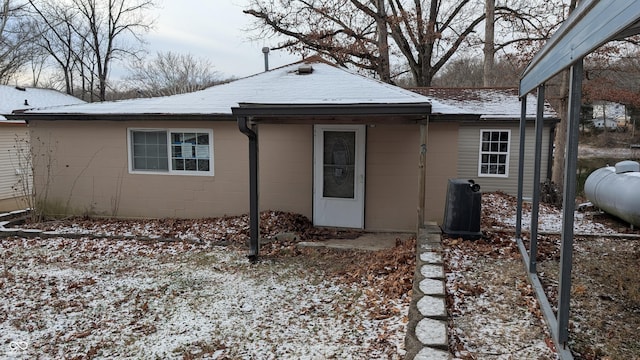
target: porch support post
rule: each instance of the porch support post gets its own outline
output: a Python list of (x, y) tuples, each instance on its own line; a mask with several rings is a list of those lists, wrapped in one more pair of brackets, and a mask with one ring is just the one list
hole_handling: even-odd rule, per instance
[(563, 218), (560, 263), (560, 270), (558, 290), (558, 338), (557, 342), (566, 346), (568, 339), (571, 283), (574, 215), (575, 209), (576, 180), (579, 128), (579, 120), (581, 105), (581, 99), (583, 68), (583, 59), (581, 58), (571, 66), (570, 73), (569, 93), (567, 121), (567, 136), (565, 158), (563, 201)]
[(428, 130), (428, 119), (420, 122), (420, 139), (419, 170), (419, 178), (418, 201), (417, 232), (424, 227), (425, 223), (426, 193), (426, 158), (427, 152)]
[(258, 147), (258, 133), (248, 126), (249, 119), (246, 117), (238, 117), (238, 126), (240, 131), (248, 137), (249, 141), (249, 175), (250, 209), (249, 213), (250, 229), (250, 243), (248, 257), (251, 263), (258, 260), (260, 246), (259, 241), (259, 180)]

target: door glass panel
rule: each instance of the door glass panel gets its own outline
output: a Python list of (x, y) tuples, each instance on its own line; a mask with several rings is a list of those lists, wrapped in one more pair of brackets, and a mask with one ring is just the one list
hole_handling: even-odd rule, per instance
[(323, 197), (340, 198), (354, 198), (355, 188), (355, 131), (325, 131), (323, 143)]

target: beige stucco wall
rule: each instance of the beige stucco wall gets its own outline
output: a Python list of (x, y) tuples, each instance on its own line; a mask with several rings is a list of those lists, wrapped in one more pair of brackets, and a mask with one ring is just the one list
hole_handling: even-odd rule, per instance
[(365, 211), (365, 227), (372, 230), (392, 230), (415, 231), (417, 226), (418, 187), (419, 179), (418, 164), (420, 148), (419, 143), (419, 125), (377, 125), (367, 128)]
[(447, 188), (449, 179), (457, 177), (458, 148), (458, 140), (459, 122), (431, 122), (428, 127), (427, 155), (426, 168), (426, 195), (425, 220), (430, 221), (435, 221), (440, 225), (444, 215)]
[[(35, 178), (39, 198), (43, 198), (47, 192), (47, 212), (55, 214), (85, 214), (103, 216), (136, 217), (207, 217), (247, 213), (249, 200), (248, 191), (248, 147), (246, 137), (240, 133), (234, 122), (156, 122), (152, 124), (148, 122), (60, 121), (32, 121), (29, 126), (32, 138), (37, 138), (48, 144), (48, 150), (43, 147)], [(215, 176), (192, 176), (149, 174), (130, 174), (128, 170), (127, 128), (204, 128), (213, 130)], [(51, 155), (52, 161), (50, 185), (45, 187), (47, 177), (46, 166), (47, 150)]]
[[(246, 136), (240, 133), (235, 122), (176, 122), (32, 121), (29, 128), (32, 135), (48, 145), (42, 147), (43, 158), (51, 157), (52, 163), (47, 203), (49, 213), (103, 216), (163, 218), (168, 217), (194, 218), (244, 214), (248, 212), (249, 203), (248, 142)], [(379, 125), (367, 127), (365, 226), (367, 230), (393, 230), (416, 231), (419, 177), (418, 167), (420, 131), (418, 125)], [(294, 212), (313, 218), (313, 125), (280, 125), (260, 124), (259, 128), (260, 188), (260, 208)], [(129, 128), (169, 128), (212, 129), (214, 149), (214, 176), (161, 175), (157, 174), (131, 174), (128, 170), (127, 132)], [(457, 150), (457, 124), (429, 124), (427, 163), (427, 220), (441, 220), (446, 190), (446, 179), (455, 177)], [(40, 161), (36, 178), (39, 196), (45, 195), (46, 161)]]
[(312, 219), (313, 169), (313, 125), (281, 125), (261, 124), (258, 129), (259, 139), (259, 161), (260, 201), (259, 205), (261, 210), (278, 210), (298, 213)]

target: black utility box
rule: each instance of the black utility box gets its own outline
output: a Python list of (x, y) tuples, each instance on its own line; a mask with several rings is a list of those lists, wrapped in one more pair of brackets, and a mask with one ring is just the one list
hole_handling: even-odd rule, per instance
[(441, 228), (444, 233), (452, 237), (461, 237), (465, 239), (479, 239), (482, 235), (480, 230), (481, 210), (481, 198), (480, 185), (476, 184), (473, 180), (459, 179), (449, 179), (448, 184), (443, 223)]

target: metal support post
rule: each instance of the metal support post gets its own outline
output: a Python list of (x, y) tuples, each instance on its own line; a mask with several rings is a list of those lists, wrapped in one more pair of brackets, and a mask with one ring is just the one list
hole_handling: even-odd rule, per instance
[(526, 101), (527, 93), (524, 96), (520, 98), (521, 104), (520, 126), (519, 133), (519, 151), (518, 172), (517, 195), (516, 227), (515, 232), (516, 239), (521, 239), (522, 218), (523, 198), (524, 165), (525, 148), (526, 126)]
[(535, 141), (533, 190), (531, 216), (530, 233), (530, 252), (529, 273), (537, 273), (538, 231), (539, 205), (540, 199), (540, 182), (542, 142), (542, 136), (544, 125), (544, 112), (545, 90), (544, 85), (539, 85), (537, 91), (537, 103), (535, 127)]
[(580, 113), (583, 70), (583, 59), (579, 59), (570, 69), (570, 78), (567, 123), (567, 138), (565, 158), (563, 201), (563, 218), (560, 263), (560, 270), (558, 290), (558, 343), (566, 345), (568, 336), (571, 284), (574, 218), (575, 206), (577, 159), (578, 151), (579, 119)]

